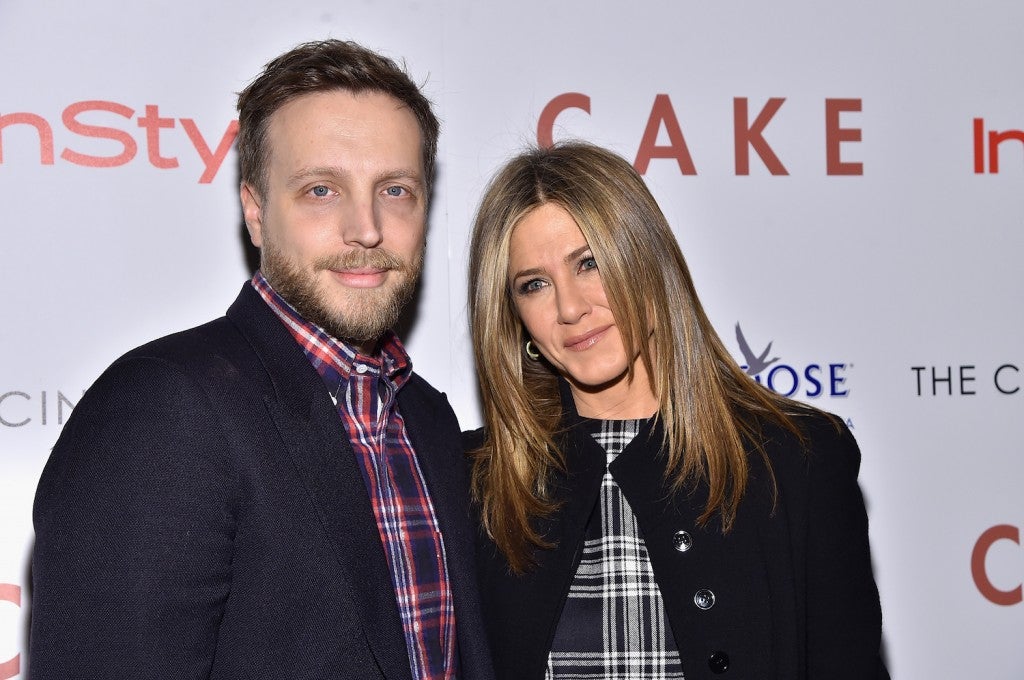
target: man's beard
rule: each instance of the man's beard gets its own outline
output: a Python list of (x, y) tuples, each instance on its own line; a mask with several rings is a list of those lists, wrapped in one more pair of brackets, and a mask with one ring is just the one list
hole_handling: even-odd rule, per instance
[[(422, 269), (423, 253), (422, 248), (409, 263), (389, 251), (377, 248), (353, 250), (341, 255), (319, 258), (304, 268), (275, 248), (271, 243), (265, 242), (261, 254), (261, 271), (270, 284), (305, 320), (315, 324), (337, 339), (348, 341), (364, 348), (377, 342), (385, 332), (393, 326), (413, 295)], [(353, 269), (365, 267), (390, 270), (386, 282), (378, 288), (350, 288), (340, 297), (333, 299), (324, 289), (327, 284), (318, 284), (316, 274), (321, 271)]]

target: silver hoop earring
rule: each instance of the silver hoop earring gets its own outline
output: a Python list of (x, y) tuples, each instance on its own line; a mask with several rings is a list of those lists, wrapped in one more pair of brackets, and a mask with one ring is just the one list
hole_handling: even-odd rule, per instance
[(524, 349), (526, 354), (530, 359), (534, 361), (539, 361), (541, 354), (533, 347), (532, 340), (528, 340), (525, 344)]

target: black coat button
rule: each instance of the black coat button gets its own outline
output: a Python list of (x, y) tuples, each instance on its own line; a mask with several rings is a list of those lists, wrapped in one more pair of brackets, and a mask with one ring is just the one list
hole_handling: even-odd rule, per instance
[(715, 651), (708, 657), (708, 665), (711, 671), (716, 674), (720, 674), (725, 673), (728, 669), (730, 661), (728, 654), (722, 651)]

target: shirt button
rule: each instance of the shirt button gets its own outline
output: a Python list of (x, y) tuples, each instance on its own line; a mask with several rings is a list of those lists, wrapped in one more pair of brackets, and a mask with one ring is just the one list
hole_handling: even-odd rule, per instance
[(673, 544), (676, 551), (685, 552), (691, 548), (693, 543), (691, 535), (687, 531), (679, 530), (673, 536)]
[(368, 368), (365, 364), (357, 364), (355, 367), (357, 373), (360, 374), (364, 374), (367, 372)]
[(697, 607), (702, 610), (708, 610), (714, 606), (716, 597), (713, 592), (707, 589), (700, 589), (694, 595), (694, 602)]
[(730, 661), (728, 654), (722, 651), (715, 651), (708, 657), (708, 664), (709, 668), (713, 673), (718, 674), (725, 673), (728, 669)]

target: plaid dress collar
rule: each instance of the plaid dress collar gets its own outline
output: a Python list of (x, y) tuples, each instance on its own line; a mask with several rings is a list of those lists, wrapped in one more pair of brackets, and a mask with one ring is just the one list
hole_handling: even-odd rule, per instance
[(576, 680), (615, 678), (619, 680), (682, 680), (683, 674), (675, 639), (671, 629), (646, 547), (631, 508), (611, 473), (607, 468), (644, 428), (645, 420), (598, 420), (579, 418), (576, 426), (591, 437), (605, 450), (606, 468), (599, 496), (586, 525), (581, 557), (558, 623), (547, 663), (545, 680), (568, 678)]

